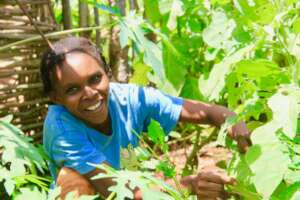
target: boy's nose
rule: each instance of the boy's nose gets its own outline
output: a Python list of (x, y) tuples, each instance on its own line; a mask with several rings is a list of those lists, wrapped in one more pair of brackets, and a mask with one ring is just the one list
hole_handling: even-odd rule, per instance
[(84, 99), (87, 99), (92, 98), (97, 94), (97, 90), (89, 86), (85, 86), (84, 91)]

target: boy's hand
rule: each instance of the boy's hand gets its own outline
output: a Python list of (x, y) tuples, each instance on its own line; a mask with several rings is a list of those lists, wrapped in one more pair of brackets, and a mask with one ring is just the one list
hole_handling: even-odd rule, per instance
[(250, 133), (247, 128), (245, 123), (244, 122), (240, 122), (228, 129), (229, 136), (233, 139), (237, 141), (239, 149), (241, 153), (245, 153), (249, 147), (250, 145), (251, 147)]
[(202, 171), (197, 174), (199, 175), (193, 175), (186, 177), (182, 178), (181, 183), (182, 184), (190, 188), (193, 194), (197, 195), (198, 199), (205, 200), (225, 199), (226, 197), (226, 193), (224, 189), (224, 185), (227, 184), (234, 184), (235, 180), (231, 177), (227, 176), (226, 172), (224, 170), (214, 166), (210, 166), (200, 170)]
[(82, 195), (93, 195), (94, 193), (94, 189), (90, 182), (83, 176), (77, 172), (77, 171), (70, 168), (64, 167), (58, 172), (57, 184), (61, 187), (61, 191), (60, 198), (63, 200), (68, 193), (72, 191), (76, 192), (75, 193), (75, 198), (77, 198)]

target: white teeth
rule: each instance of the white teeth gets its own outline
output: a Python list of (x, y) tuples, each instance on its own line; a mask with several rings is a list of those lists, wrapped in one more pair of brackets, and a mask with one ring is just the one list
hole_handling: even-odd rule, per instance
[(101, 101), (99, 102), (94, 105), (87, 108), (86, 109), (86, 110), (91, 111), (93, 111), (100, 107), (101, 103)]

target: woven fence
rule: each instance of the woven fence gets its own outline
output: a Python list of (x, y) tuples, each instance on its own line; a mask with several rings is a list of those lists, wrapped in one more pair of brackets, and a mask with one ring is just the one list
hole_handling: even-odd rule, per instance
[[(4, 50), (0, 50), (0, 117), (11, 114), (14, 116), (13, 123), (24, 131), (26, 135), (32, 136), (37, 143), (41, 140), (42, 127), (44, 118), (47, 111), (48, 98), (42, 94), (42, 86), (39, 74), (39, 66), (41, 54), (47, 46), (44, 41), (34, 41), (20, 45), (16, 45), (10, 48)], [(32, 24), (14, 0), (0, 0), (0, 47), (25, 39), (39, 35)], [(45, 33), (57, 30), (57, 27), (55, 23), (53, 13), (51, 9), (50, 0), (19, 0), (36, 22), (41, 30)]]

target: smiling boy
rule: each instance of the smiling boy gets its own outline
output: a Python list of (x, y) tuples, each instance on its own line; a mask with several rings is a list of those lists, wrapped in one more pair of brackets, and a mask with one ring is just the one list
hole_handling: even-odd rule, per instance
[[(51, 160), (50, 168), (52, 174), (62, 188), (62, 197), (69, 191), (77, 190), (79, 194), (89, 194), (95, 191), (104, 196), (109, 195), (108, 188), (115, 183), (110, 179), (91, 180), (91, 177), (103, 171), (87, 164), (88, 162), (98, 164), (105, 163), (120, 170), (120, 147), (126, 147), (130, 144), (134, 147), (138, 145), (138, 138), (132, 131), (139, 133), (146, 131), (151, 119), (154, 119), (160, 123), (164, 131), (168, 133), (176, 126), (177, 121), (197, 123), (206, 123), (219, 126), (224, 122), (226, 118), (235, 114), (225, 107), (171, 96), (163, 93), (156, 89), (129, 84), (109, 83), (109, 68), (94, 45), (88, 40), (84, 38), (68, 37), (57, 42), (44, 54), (41, 65), (41, 73), (45, 91), (54, 104), (50, 105), (44, 125), (43, 138), (44, 147)], [(190, 187), (195, 194), (202, 198), (212, 199), (223, 196), (224, 191), (223, 184), (233, 182), (229, 177), (217, 170), (218, 173), (199, 174), (182, 180), (182, 186)], [(245, 123), (241, 122), (230, 129), (229, 133), (232, 138), (236, 139), (241, 150), (245, 151), (250, 143), (249, 136)], [(136, 199), (140, 199), (138, 188), (135, 192)], [(76, 177), (76, 181), (72, 181), (71, 177)]]

